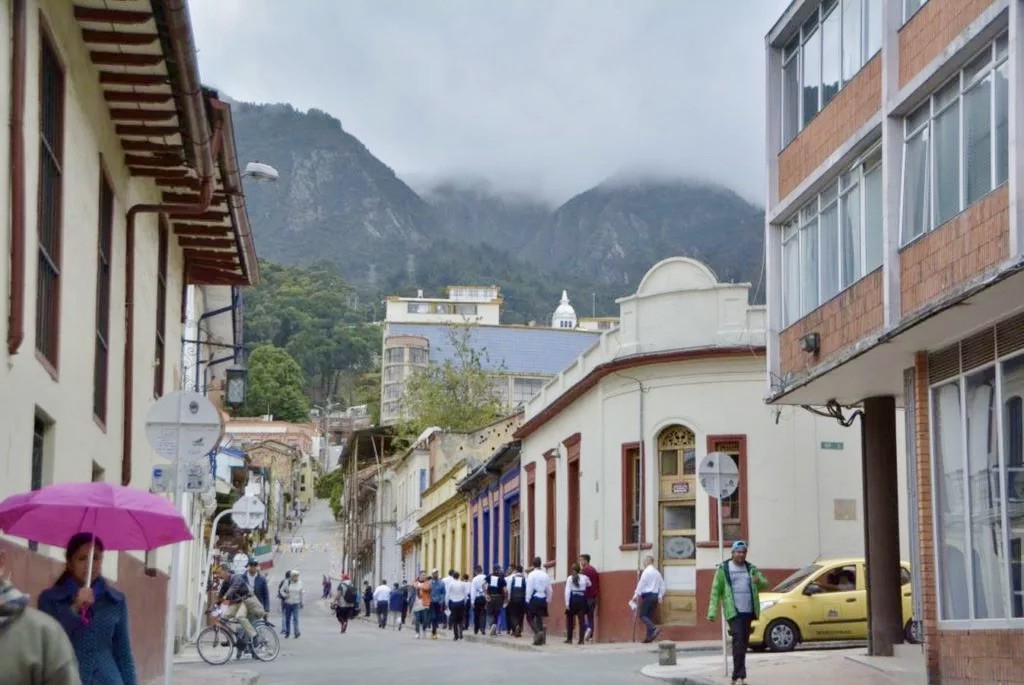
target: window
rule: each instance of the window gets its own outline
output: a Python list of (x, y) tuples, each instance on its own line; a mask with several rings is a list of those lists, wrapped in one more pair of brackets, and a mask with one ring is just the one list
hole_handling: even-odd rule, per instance
[[(740, 483), (734, 493), (721, 501), (722, 532), (726, 541), (733, 541), (747, 538), (748, 533), (747, 518), (747, 500), (745, 487), (746, 477), (746, 436), (715, 437), (708, 437), (708, 452), (722, 452), (729, 455), (737, 465), (740, 475)], [(711, 522), (710, 535), (712, 541), (718, 542), (718, 501), (709, 497), (711, 510), (709, 518)]]
[(536, 555), (536, 548), (535, 546), (536, 534), (535, 519), (536, 521), (535, 511), (537, 506), (536, 497), (536, 485), (533, 480), (529, 480), (527, 487), (527, 526), (528, 530), (527, 535), (527, 562), (531, 563)]
[(109, 360), (109, 329), (113, 215), (113, 193), (105, 175), (100, 173), (96, 293), (94, 371), (93, 413), (98, 420), (105, 423), (107, 414), (108, 372)]
[(464, 316), (474, 316), (478, 314), (477, 304), (468, 304), (460, 303), (455, 305), (454, 304), (456, 314)]
[(40, 119), (38, 211), (38, 249), (36, 315), (36, 348), (43, 358), (56, 369), (58, 361), (61, 276), (63, 140), (65, 83), (63, 68), (55, 50), (46, 35), (42, 33), (41, 40), (39, 75)]
[(668, 428), (661, 432), (658, 438), (659, 460), (659, 469), (661, 477), (678, 475), (693, 476), (696, 472), (695, 438), (692, 431), (685, 427), (676, 425)]
[(546, 503), (546, 561), (555, 561), (557, 550), (556, 530), (556, 473), (552, 472), (547, 474)]
[(384, 396), (386, 400), (393, 400), (400, 399), (402, 394), (402, 385), (398, 383), (390, 383), (385, 385), (384, 392)]
[(785, 325), (790, 325), (882, 265), (883, 249), (882, 244), (881, 149), (875, 146), (835, 181), (830, 182), (816, 198), (802, 208), (794, 218), (782, 227), (783, 291), (783, 312)]
[(902, 211), (901, 244), (906, 244), (931, 229), (943, 224), (1007, 180), (1008, 136), (1008, 86), (1007, 37), (1005, 33), (986, 48), (904, 121), (904, 162), (902, 184)]
[(933, 354), (930, 363), (932, 376), (931, 401), (933, 480), (935, 487), (935, 527), (937, 538), (939, 619), (980, 621), (1024, 617), (1024, 560), (1020, 543), (1024, 537), (1024, 460), (1022, 440), (1022, 399), (1024, 395), (1024, 357), (1020, 353), (1020, 344), (1004, 334), (1018, 335), (1023, 321), (1012, 326), (1000, 324), (993, 335), (991, 328), (942, 352)]
[(827, 0), (821, 4), (782, 50), (782, 127), (783, 145), (788, 144), (835, 96), (881, 48), (882, 18), (882, 0)]
[[(34, 419), (31, 459), (30, 489), (34, 491), (42, 488), (45, 483), (45, 466), (47, 458), (48, 444), (48, 436), (51, 425), (37, 413)], [(32, 551), (38, 550), (38, 543), (30, 540), (29, 547)]]
[(833, 568), (823, 572), (813, 581), (820, 589), (822, 593), (845, 592), (851, 592), (857, 590), (857, 567), (853, 564)]
[(384, 381), (387, 382), (399, 381), (403, 379), (404, 369), (402, 366), (389, 366), (384, 368)]
[(407, 312), (411, 314), (427, 314), (431, 313), (432, 309), (431, 303), (419, 302), (410, 302), (407, 306)]
[(493, 398), (503, 406), (509, 404), (509, 378), (506, 376), (490, 377), (489, 384), (490, 392)]
[(385, 350), (385, 363), (391, 364), (404, 362), (404, 348), (398, 347), (390, 348)]
[(527, 402), (539, 393), (545, 382), (545, 379), (517, 378), (513, 380), (513, 392), (512, 403), (517, 404)]
[(165, 335), (166, 321), (167, 279), (169, 230), (165, 221), (161, 220), (159, 225), (158, 238), (158, 246), (156, 322), (154, 370), (154, 396), (159, 397), (163, 395), (164, 389)]
[(427, 364), (429, 361), (429, 354), (427, 349), (421, 348), (409, 348), (409, 362), (413, 364)]
[(927, 0), (904, 0), (904, 22), (908, 21), (922, 6), (926, 4)]
[(520, 509), (519, 502), (517, 501), (510, 504), (508, 511), (509, 521), (509, 560), (511, 564), (518, 565), (521, 561), (521, 538), (520, 515)]
[(622, 504), (622, 545), (634, 545), (642, 543), (644, 524), (644, 512), (643, 501), (644, 497), (643, 466), (638, 445), (634, 443), (623, 447), (622, 458), (623, 499)]

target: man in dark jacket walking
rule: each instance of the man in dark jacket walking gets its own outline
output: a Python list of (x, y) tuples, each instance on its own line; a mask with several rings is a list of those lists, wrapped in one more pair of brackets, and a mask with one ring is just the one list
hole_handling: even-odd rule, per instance
[(260, 571), (258, 561), (254, 558), (250, 558), (248, 562), (247, 571), (245, 577), (247, 583), (253, 596), (259, 601), (263, 608), (265, 613), (269, 613), (270, 609), (269, 600), (269, 592), (265, 576)]
[(368, 581), (364, 581), (363, 600), (365, 612), (365, 616), (369, 618), (371, 611), (371, 604), (374, 592)]

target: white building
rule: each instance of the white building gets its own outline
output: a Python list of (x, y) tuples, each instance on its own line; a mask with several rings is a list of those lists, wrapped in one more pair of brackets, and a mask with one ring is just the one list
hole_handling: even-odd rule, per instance
[[(234, 289), (257, 281), (257, 264), (242, 196), (229, 107), (215, 92), (201, 88), (187, 8), (175, 0), (127, 0), (112, 8), (102, 1), (3, 0), (0, 22), (5, 47), (0, 57), (5, 86), (0, 92), (0, 135), (0, 216), (5, 217), (0, 235), (0, 297), (4, 335), (0, 368), (0, 498), (59, 482), (102, 480), (148, 490), (155, 460), (144, 433), (146, 415), (156, 398), (179, 388), (200, 361), (207, 375), (223, 348), (181, 349), (189, 302), (196, 318), (235, 301)], [(164, 604), (171, 553), (166, 549), (152, 555), (107, 553), (103, 573), (128, 596), (133, 645), (141, 682), (163, 672), (164, 623), (144, 613)], [(62, 550), (45, 546), (32, 551), (19, 539), (3, 539), (19, 586), (34, 595), (55, 578), (64, 558)], [(197, 336), (232, 347), (240, 342), (241, 330), (226, 316), (205, 318)], [(182, 589), (198, 587), (198, 545), (181, 549), (190, 572), (182, 575)], [(185, 498), (184, 510), (198, 535), (204, 506)]]
[(388, 570), (393, 570), (395, 580), (407, 579), (411, 581), (417, 572), (422, 568), (419, 518), (423, 515), (422, 502), (422, 494), (429, 486), (429, 439), (440, 429), (432, 428), (424, 432), (408, 450), (402, 455), (392, 467), (389, 476), (395, 485), (395, 504), (396, 539), (393, 548), (398, 551), (398, 565)]
[(422, 289), (418, 291), (416, 297), (388, 297), (386, 305), (386, 321), (391, 322), (417, 323), (470, 323), (498, 325), (503, 301), (498, 286), (450, 286), (447, 290), (447, 297), (424, 297)]
[[(720, 284), (707, 266), (688, 258), (670, 258), (654, 266), (641, 281), (636, 294), (620, 299), (621, 327), (603, 334), (598, 342), (570, 364), (526, 405), (523, 424), (516, 434), (521, 440), (520, 500), (523, 504), (525, 558), (542, 557), (560, 588), (578, 554), (588, 552), (602, 574), (599, 640), (630, 640), (634, 620), (627, 606), (643, 555), (654, 554), (670, 589), (659, 614), (668, 640), (717, 638), (719, 626), (704, 621), (713, 569), (719, 561), (716, 509), (697, 483), (695, 468), (709, 451), (728, 452), (739, 466), (741, 485), (723, 505), (724, 542), (741, 538), (750, 541), (750, 559), (775, 581), (819, 557), (863, 555), (860, 492), (860, 431), (794, 407), (779, 412), (763, 405), (765, 307), (748, 305), (748, 284)], [(551, 611), (553, 630), (565, 623), (557, 605)]]

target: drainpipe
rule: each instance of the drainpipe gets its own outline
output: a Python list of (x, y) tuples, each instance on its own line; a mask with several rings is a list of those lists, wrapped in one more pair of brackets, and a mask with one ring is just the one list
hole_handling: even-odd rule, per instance
[(12, 0), (12, 55), (11, 78), (10, 155), (10, 198), (11, 206), (10, 229), (10, 279), (7, 345), (8, 354), (12, 356), (17, 353), (24, 338), (25, 227), (24, 128), (26, 43), (26, 0)]
[(201, 185), (198, 204), (174, 204), (170, 203), (136, 204), (129, 209), (126, 220), (125, 301), (125, 333), (123, 397), (124, 403), (122, 433), (122, 484), (127, 486), (131, 483), (132, 453), (134, 333), (135, 220), (140, 213), (171, 213), (179, 215), (197, 215), (205, 213), (211, 204), (215, 187), (215, 160), (219, 155), (222, 139), (222, 124), (227, 106), (213, 98), (209, 103), (218, 113), (211, 137), (207, 137), (208, 128), (205, 113), (205, 101), (195, 62), (195, 47), (193, 43), (185, 0), (170, 0), (166, 3), (168, 24), (175, 61), (180, 67), (181, 82), (178, 84), (185, 95), (184, 118), (195, 152), (196, 167)]

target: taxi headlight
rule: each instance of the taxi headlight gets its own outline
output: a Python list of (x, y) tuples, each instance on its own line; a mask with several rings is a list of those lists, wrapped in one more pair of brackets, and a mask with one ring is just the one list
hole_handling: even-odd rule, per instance
[(765, 600), (760, 602), (760, 612), (763, 612), (771, 608), (777, 604), (778, 600)]

